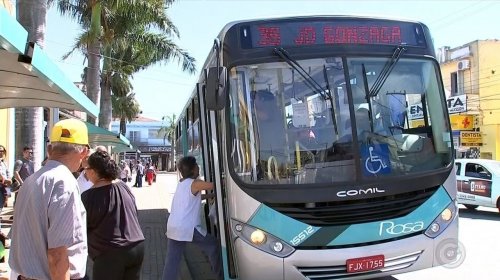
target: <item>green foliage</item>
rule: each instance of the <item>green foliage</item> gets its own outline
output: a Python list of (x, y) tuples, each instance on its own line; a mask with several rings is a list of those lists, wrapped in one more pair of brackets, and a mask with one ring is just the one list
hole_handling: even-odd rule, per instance
[(175, 138), (176, 120), (176, 115), (175, 113), (169, 116), (165, 116), (161, 119), (166, 123), (166, 125), (161, 127), (158, 131), (158, 135), (163, 135), (164, 139), (167, 138), (171, 144), (172, 145), (174, 145), (175, 141), (174, 136)]
[[(101, 97), (101, 106), (103, 100), (109, 100), (109, 94), (116, 96), (126, 96), (133, 91), (131, 80), (134, 74), (154, 64), (176, 61), (180, 64), (182, 70), (194, 73), (196, 69), (195, 60), (188, 52), (178, 47), (172, 40), (179, 37), (179, 32), (167, 14), (167, 8), (171, 6), (174, 0), (48, 0), (57, 4), (58, 10), (63, 14), (75, 19), (82, 27), (83, 31), (76, 39), (71, 51), (64, 55), (65, 59), (77, 49), (87, 56), (102, 56), (104, 60), (101, 75), (102, 95), (108, 95), (108, 99)], [(89, 53), (86, 48), (97, 40), (101, 43), (101, 53)], [(100, 69), (89, 69), (86, 70), (88, 77), (96, 77), (88, 72), (92, 71), (100, 71)], [(109, 112), (111, 108), (101, 108), (101, 114)], [(108, 127), (104, 122), (101, 127)]]
[(133, 121), (140, 113), (140, 105), (135, 98), (135, 93), (131, 93), (123, 96), (119, 96), (113, 95), (112, 97), (113, 117), (120, 119), (120, 133), (124, 135), (126, 134), (126, 128), (125, 123)]

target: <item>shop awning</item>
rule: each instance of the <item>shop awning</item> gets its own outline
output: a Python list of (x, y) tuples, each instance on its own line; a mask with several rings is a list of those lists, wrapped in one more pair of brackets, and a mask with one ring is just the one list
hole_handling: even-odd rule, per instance
[(113, 150), (117, 149), (124, 150), (128, 150), (128, 149), (132, 150), (132, 146), (129, 140), (124, 136), (120, 134), (115, 133), (103, 128), (97, 126), (90, 123), (86, 123), (88, 131), (89, 137), (89, 142), (91, 146), (103, 145), (104, 146), (113, 146)]
[(95, 117), (99, 114), (99, 108), (80, 90), (74, 85), (48, 56), (36, 44), (27, 42), (28, 34), (26, 30), (13, 18), (9, 15), (5, 9), (0, 7), (0, 108), (31, 107), (39, 107), (62, 108), (85, 112)]

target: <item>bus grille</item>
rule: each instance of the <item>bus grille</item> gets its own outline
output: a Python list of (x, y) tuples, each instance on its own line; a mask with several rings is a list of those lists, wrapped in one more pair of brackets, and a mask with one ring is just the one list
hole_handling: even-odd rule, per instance
[(422, 253), (424, 251), (418, 251), (416, 252), (392, 258), (385, 259), (385, 264), (384, 268), (379, 270), (362, 272), (354, 273), (347, 273), (346, 265), (333, 266), (317, 267), (296, 267), (303, 275), (309, 279), (314, 280), (322, 280), (345, 279), (374, 274), (404, 269), (408, 268), (416, 262)]
[(391, 219), (407, 215), (418, 207), (434, 194), (439, 187), (434, 187), (426, 189), (412, 192), (381, 197), (357, 200), (328, 202), (320, 202), (311, 204), (307, 203), (294, 203), (286, 204), (282, 203), (276, 204), (271, 203), (266, 205), (283, 214), (310, 225), (317, 226), (323, 226), (344, 225), (362, 223)]

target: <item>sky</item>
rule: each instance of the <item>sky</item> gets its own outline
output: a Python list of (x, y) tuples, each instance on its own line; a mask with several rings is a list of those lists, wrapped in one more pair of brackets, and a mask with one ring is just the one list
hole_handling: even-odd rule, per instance
[[(176, 60), (151, 67), (135, 75), (133, 79), (134, 91), (139, 102), (144, 116), (160, 120), (162, 116), (175, 114), (179, 115), (193, 90), (201, 68), (212, 46), (214, 39), (225, 25), (232, 21), (279, 16), (302, 15), (366, 15), (417, 20), (424, 23), (429, 27), (436, 48), (444, 46), (457, 47), (478, 39), (500, 39), (500, 29), (498, 23), (498, 12), (500, 8), (500, 1), (468, 1), (462, 0), (428, 1), (396, 1), (378, 0), (364, 1), (354, 0), (346, 1), (274, 0), (179, 0), (168, 9), (167, 13), (180, 32), (180, 38), (174, 41), (181, 47), (186, 50), (195, 58), (198, 71), (194, 74), (183, 73)], [(48, 11), (45, 42), (45, 51), (73, 81), (81, 81), (81, 73), (86, 63), (83, 56), (77, 52), (64, 61), (60, 58), (69, 51), (81, 29), (71, 18), (60, 16), (56, 8), (52, 8)]]

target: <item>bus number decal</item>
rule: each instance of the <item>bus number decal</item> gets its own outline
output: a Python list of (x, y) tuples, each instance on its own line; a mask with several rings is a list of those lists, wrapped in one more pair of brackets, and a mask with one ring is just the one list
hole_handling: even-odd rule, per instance
[(296, 246), (303, 242), (304, 240), (315, 232), (314, 228), (312, 226), (308, 226), (307, 228), (302, 231), (291, 240), (292, 245)]

